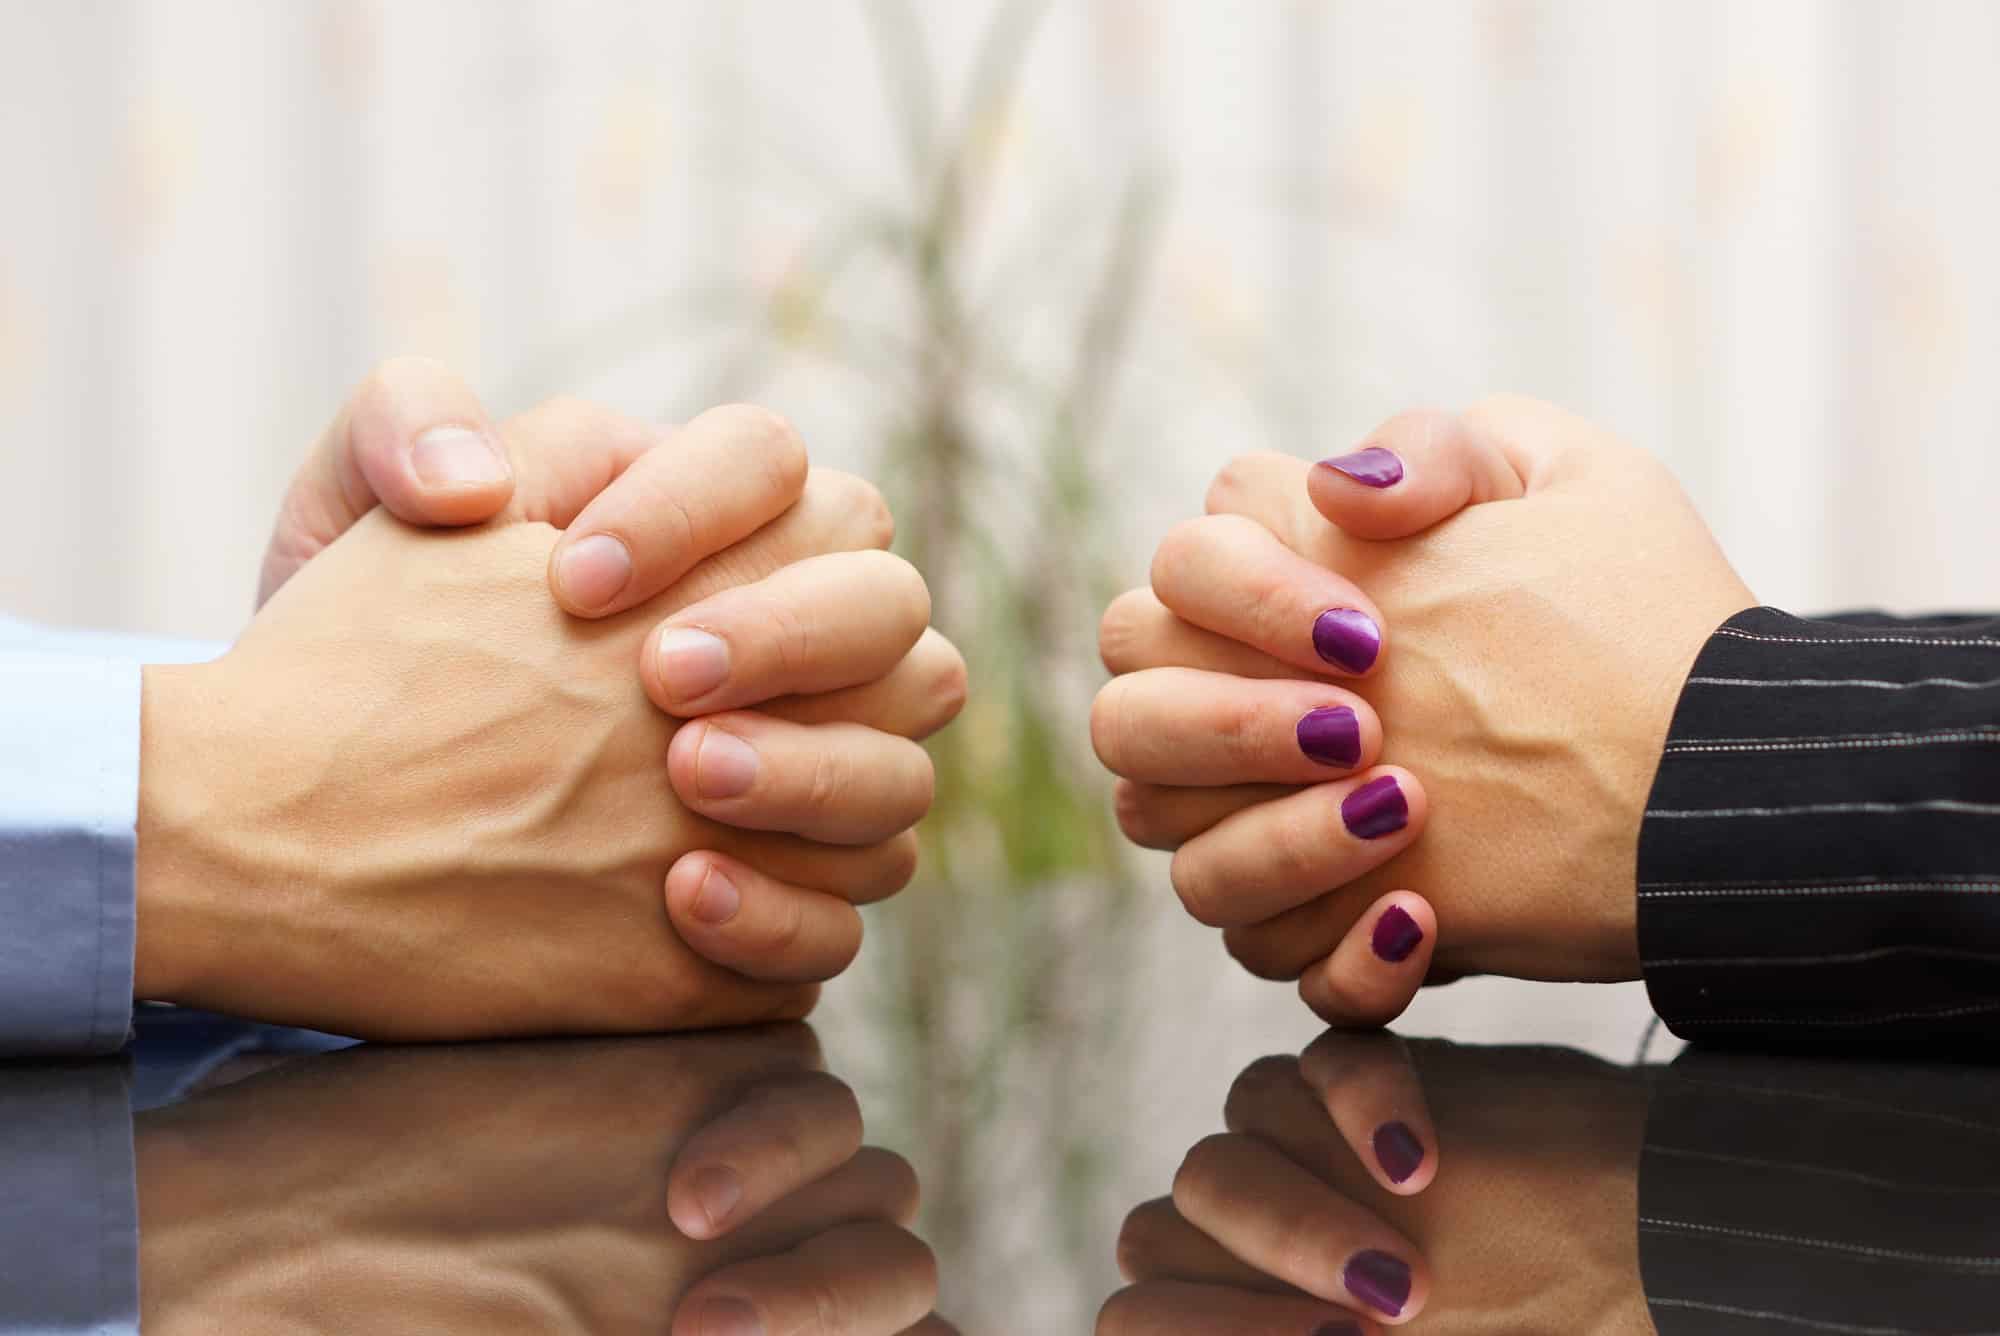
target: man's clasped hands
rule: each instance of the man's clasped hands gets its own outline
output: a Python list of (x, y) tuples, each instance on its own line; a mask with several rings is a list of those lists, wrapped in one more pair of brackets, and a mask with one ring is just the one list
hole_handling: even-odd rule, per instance
[[(862, 906), (908, 884), (934, 777), (921, 740), (952, 720), (967, 697), (967, 664), (934, 629), (923, 575), (888, 550), (894, 526), (880, 492), (861, 478), (812, 466), (793, 427), (767, 410), (731, 405), (665, 430), (577, 400), (555, 400), (499, 425), (436, 363), (403, 359), (380, 367), (338, 415), (287, 494), (264, 566), (257, 615), (215, 662), (145, 670), (138, 849), (137, 996), (379, 1039), (657, 1031), (802, 1016), (859, 949)], [(1270, 453), (1237, 458), (1154, 554), (1149, 587), (1125, 593), (1103, 614), (1100, 648), (1113, 677), (1091, 711), (1095, 751), (1116, 775), (1119, 824), (1140, 845), (1173, 850), (1172, 881), (1184, 904), (1255, 974), (1288, 981), (1329, 1022), (1374, 1025), (1399, 1014), (1420, 984), (1482, 971), (1567, 980), (1638, 977), (1632, 866), (1646, 795), (1681, 684), (1709, 632), (1754, 601), (1668, 473), (1649, 457), (1550, 405), (1510, 398), (1390, 419), (1358, 448), (1316, 465)]]

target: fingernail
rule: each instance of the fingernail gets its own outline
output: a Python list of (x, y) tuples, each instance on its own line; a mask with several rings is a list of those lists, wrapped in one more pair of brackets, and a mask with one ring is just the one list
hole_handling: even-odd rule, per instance
[(1399, 1121), (1393, 1121), (1380, 1126), (1373, 1135), (1372, 1144), (1378, 1162), (1391, 1182), (1397, 1184), (1405, 1182), (1421, 1167), (1424, 1157), (1424, 1146), (1407, 1125)]
[(1343, 1270), (1343, 1282), (1352, 1296), (1387, 1316), (1399, 1316), (1410, 1294), (1412, 1279), (1409, 1265), (1392, 1255), (1376, 1250), (1366, 1250), (1354, 1255)]
[(470, 486), (490, 484), (505, 479), (508, 474), (506, 462), (488, 436), (482, 432), (461, 426), (436, 427), (420, 435), (412, 445), (411, 465), (419, 480), (430, 486)]
[(709, 693), (727, 679), (730, 663), (729, 647), (722, 639), (708, 632), (684, 627), (671, 627), (662, 630), (656, 639), (654, 657), (656, 678), (670, 698), (678, 702), (693, 701)]
[(606, 534), (593, 534), (570, 544), (557, 559), (556, 578), (565, 598), (575, 607), (594, 610), (605, 606), (623, 590), (631, 577), (634, 563), (623, 541)]
[(1394, 776), (1385, 775), (1369, 781), (1348, 793), (1341, 803), (1342, 820), (1351, 833), (1362, 839), (1378, 838), (1402, 829), (1408, 822), (1408, 804)]
[(1358, 715), (1345, 705), (1312, 709), (1299, 719), (1296, 728), (1297, 742), (1303, 753), (1317, 763), (1351, 769), (1358, 763), (1362, 752)]
[(1391, 487), (1400, 482), (1404, 476), (1404, 467), (1398, 455), (1384, 448), (1370, 446), (1353, 452), (1320, 461), (1320, 466), (1332, 470), (1368, 487), (1380, 489)]
[(732, 920), (740, 907), (740, 892), (733, 882), (717, 868), (710, 866), (689, 907), (690, 914), (698, 921), (712, 925), (720, 925)]
[(1424, 938), (1424, 931), (1411, 915), (1399, 906), (1391, 905), (1377, 920), (1371, 935), (1371, 947), (1380, 959), (1392, 963), (1399, 963), (1407, 959)]
[(733, 1170), (722, 1166), (711, 1166), (699, 1170), (692, 1176), (691, 1187), (697, 1202), (706, 1216), (711, 1234), (722, 1226), (742, 1198), (743, 1192), (740, 1178)]
[(708, 799), (725, 799), (741, 795), (749, 790), (758, 775), (759, 759), (755, 750), (742, 739), (713, 726), (706, 726), (697, 750), (695, 779), (698, 795)]
[(715, 1298), (706, 1301), (697, 1314), (694, 1329), (699, 1336), (765, 1336), (766, 1328), (756, 1310), (746, 1302), (737, 1299)]
[(1380, 632), (1374, 621), (1365, 614), (1352, 609), (1334, 608), (1322, 612), (1314, 623), (1312, 635), (1315, 650), (1322, 659), (1351, 673), (1364, 673), (1373, 665), (1379, 653), (1381, 641)]

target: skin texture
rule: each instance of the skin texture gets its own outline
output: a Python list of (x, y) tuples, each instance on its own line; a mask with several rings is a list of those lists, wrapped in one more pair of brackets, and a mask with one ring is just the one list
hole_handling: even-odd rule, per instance
[[(406, 1049), (368, 1047), (296, 1062), (135, 1118), (144, 1328), (150, 1333), (407, 1331), (702, 1336), (714, 1306), (745, 1306), (772, 1330), (808, 1336), (892, 1336), (924, 1318), (937, 1298), (936, 1263), (906, 1227), (917, 1207), (918, 1184), (907, 1162), (862, 1144), (852, 1091), (818, 1069), (818, 1044), (802, 1025), (710, 1036)], [(732, 1173), (746, 1190), (722, 1228), (683, 1229), (691, 1186), (718, 1172)]]
[[(1395, 451), (1406, 470), (1400, 483), (1379, 489), (1281, 455), (1248, 455), (1230, 464), (1210, 488), (1207, 517), (1178, 528), (1155, 558), (1153, 589), (1125, 595), (1108, 609), (1100, 635), (1108, 667), (1144, 683), (1162, 669), (1208, 669), (1246, 679), (1299, 679), (1297, 654), (1279, 658), (1257, 639), (1254, 613), (1239, 627), (1215, 627), (1211, 608), (1269, 606), (1274, 591), (1327, 572), (1366, 592), (1388, 628), (1382, 658), (1367, 678), (1338, 683), (1366, 701), (1380, 727), (1381, 757), (1406, 769), (1412, 790), (1410, 828), (1385, 843), (1356, 846), (1310, 789), (1281, 787), (1297, 757), (1274, 745), (1258, 785), (1196, 789), (1121, 782), (1120, 821), (1138, 842), (1175, 849), (1176, 889), (1254, 887), (1255, 905), (1212, 912), (1233, 955), (1263, 977), (1320, 979), (1306, 997), (1328, 1020), (1352, 1020), (1324, 963), (1371, 903), (1398, 887), (1418, 891), (1437, 909), (1436, 978), (1481, 971), (1551, 979), (1624, 979), (1638, 975), (1633, 879), (1642, 809), (1682, 681), (1710, 631), (1755, 601), (1663, 466), (1584, 421), (1533, 400), (1493, 399), (1462, 415), (1422, 413), (1393, 420), (1363, 444)], [(1195, 696), (1113, 682), (1125, 702), (1147, 702), (1115, 725), (1173, 752), (1219, 710), (1263, 699), (1262, 682)]]
[[(1404, 1321), (1423, 1331), (1649, 1333), (1637, 1248), (1637, 1176), (1646, 1105), (1642, 1077), (1569, 1051), (1471, 1047), (1335, 1031), (1315, 1042), (1301, 1057), (1264, 1058), (1241, 1073), (1226, 1101), (1228, 1131), (1191, 1151), (1170, 1197), (1142, 1204), (1127, 1217), (1119, 1242), (1119, 1266), (1132, 1285), (1105, 1307), (1098, 1333), (1316, 1330), (1312, 1322), (1344, 1317), (1369, 1332)], [(1410, 1304), (1396, 1320), (1369, 1311), (1339, 1291), (1340, 1258), (1386, 1240), (1401, 1250), (1416, 1276)], [(1408, 1120), (1434, 1154), (1435, 1179), (1419, 1192), (1387, 1186), (1372, 1155), (1373, 1132), (1387, 1117)], [(1188, 1322), (1189, 1312), (1211, 1312), (1212, 1326)]]

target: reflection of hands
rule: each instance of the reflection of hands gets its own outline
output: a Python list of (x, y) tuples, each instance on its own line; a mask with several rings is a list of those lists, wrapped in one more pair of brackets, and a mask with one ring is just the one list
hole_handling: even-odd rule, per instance
[[(526, 414), (504, 430), (515, 477), (503, 522), (450, 538), (412, 532), (344, 499), (339, 464), (419, 434), (392, 413), (462, 421), (479, 410), (434, 369), (422, 385), (365, 386), (293, 491), (274, 550), (276, 594), (231, 653), (212, 666), (148, 669), (141, 785), (139, 995), (385, 1038), (661, 1028), (799, 1014), (860, 945), (855, 903), (894, 893), (913, 870), (912, 824), (930, 801), (930, 764), (915, 740), (949, 720), (963, 698), (963, 664), (947, 641), (924, 630), (929, 598), (913, 569), (878, 550), (890, 531), (878, 494), (858, 479), (807, 469), (796, 436), (759, 410), (717, 409), (671, 437), (568, 400)], [(670, 585), (653, 603), (589, 624), (563, 617), (543, 584), (590, 527), (631, 535), (635, 589)], [(721, 644), (721, 684), (686, 692), (687, 637)], [(634, 688), (634, 669), (657, 705), (700, 721), (681, 729)]]
[[(1384, 425), (1365, 451), (1319, 467), (1272, 454), (1235, 460), (1210, 487), (1207, 516), (1175, 529), (1154, 558), (1152, 588), (1125, 596), (1106, 613), (1102, 634), (1108, 665), (1138, 682), (1199, 670), (1208, 688), (1182, 705), (1160, 704), (1142, 725), (1160, 751), (1173, 752), (1218, 709), (1233, 711), (1315, 670), (1313, 619), (1323, 607), (1356, 607), (1387, 629), (1388, 644), (1375, 671), (1345, 685), (1365, 702), (1363, 737), (1379, 726), (1383, 753), (1415, 774), (1397, 773), (1407, 811), (1400, 829), (1370, 804), (1358, 823), (1339, 801), (1351, 780), (1299, 789), (1297, 769), (1229, 775), (1284, 784), (1162, 791), (1154, 784), (1128, 785), (1120, 804), (1135, 839), (1177, 849), (1174, 880), (1199, 917), (1224, 927), (1230, 951), (1259, 975), (1296, 979), (1324, 1016), (1345, 1018), (1318, 964), (1390, 888), (1412, 888), (1435, 904), (1442, 933), (1434, 959), (1444, 973), (1487, 971), (1546, 978), (1634, 978), (1638, 968), (1632, 876), (1642, 811), (1678, 693), (1707, 635), (1753, 601), (1676, 483), (1658, 463), (1579, 419), (1530, 400), (1493, 399), (1462, 415), (1411, 414)], [(1296, 764), (1298, 745), (1271, 730), (1273, 752)]]
[(1240, 1075), (1225, 1105), (1229, 1133), (1206, 1139), (1188, 1154), (1169, 1198), (1143, 1204), (1129, 1215), (1119, 1242), (1119, 1264), (1132, 1285), (1110, 1300), (1099, 1320), (1099, 1335), (1287, 1330), (1346, 1335), (1422, 1317), (1418, 1329), (1469, 1333), (1534, 1332), (1649, 1333), (1637, 1257), (1637, 1170), (1644, 1123), (1644, 1088), (1635, 1075), (1564, 1050), (1467, 1048), (1425, 1041), (1409, 1052), (1396, 1036), (1332, 1031), (1295, 1059), (1263, 1058)]
[(847, 1087), (820, 1071), (812, 1032), (793, 1026), (720, 1035), (400, 1050), (367, 1047), (305, 1060), (137, 1117), (143, 1317), (146, 1332), (389, 1331), (557, 1332), (593, 1336), (670, 1330), (683, 1336), (757, 1330), (860, 1336), (904, 1332), (930, 1311), (938, 1284), (930, 1252), (903, 1228), (915, 1211), (918, 1187), (908, 1164), (889, 1152), (862, 1147), (859, 1111)]

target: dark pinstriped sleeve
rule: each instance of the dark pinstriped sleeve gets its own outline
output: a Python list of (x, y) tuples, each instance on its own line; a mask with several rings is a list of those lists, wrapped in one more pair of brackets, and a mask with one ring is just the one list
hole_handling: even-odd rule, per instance
[(1638, 857), (1640, 950), (1652, 1003), (1674, 1032), (1689, 1040), (1847, 1046), (1917, 1042), (2000, 1049), (2000, 618), (1897, 619), (1867, 613), (1812, 621), (1762, 607), (1735, 616), (1711, 636), (1683, 689), (1644, 817)]

